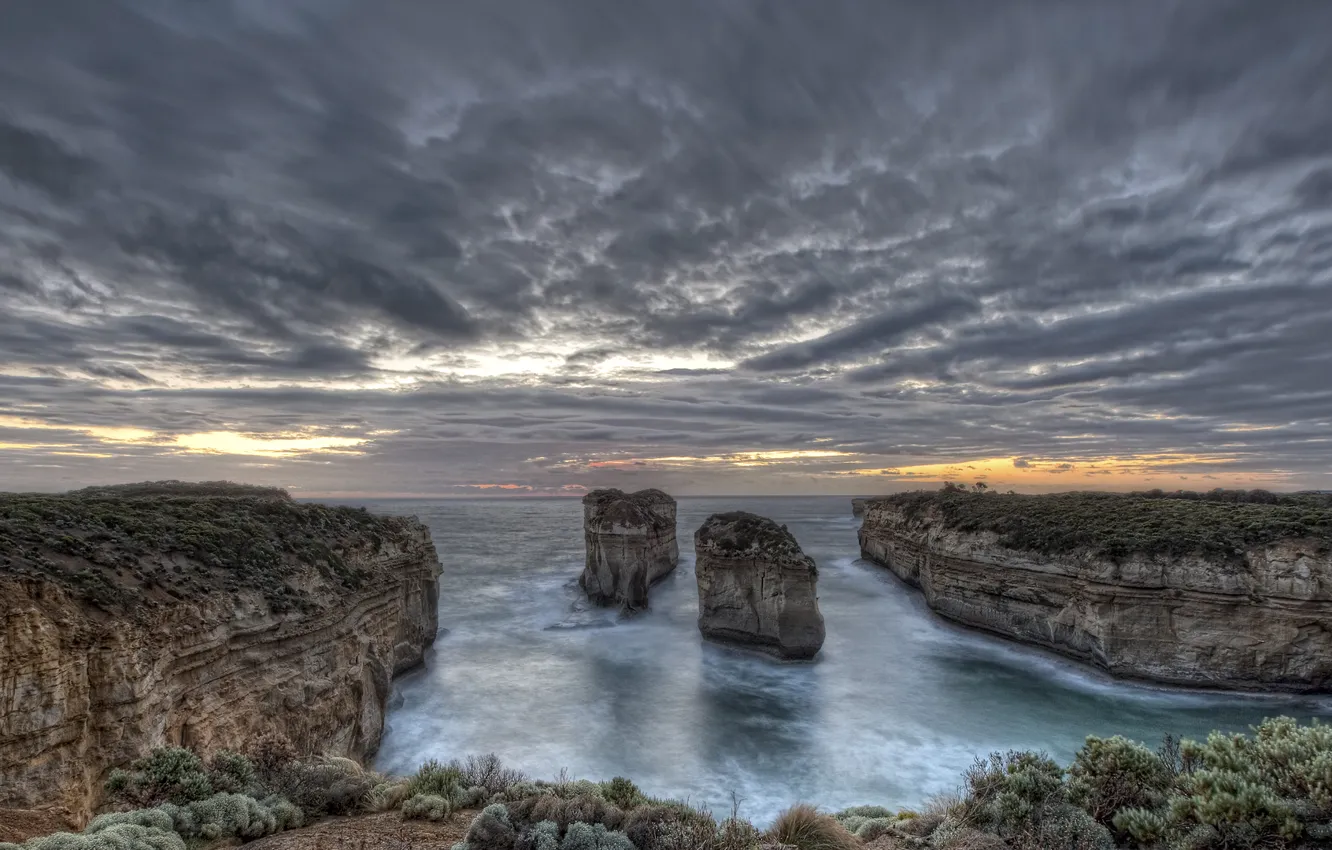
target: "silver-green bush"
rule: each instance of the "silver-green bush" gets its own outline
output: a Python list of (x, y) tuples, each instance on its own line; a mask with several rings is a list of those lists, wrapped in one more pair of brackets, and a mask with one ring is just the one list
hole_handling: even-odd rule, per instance
[(432, 794), (417, 794), (407, 799), (402, 806), (402, 815), (404, 819), (421, 819), (435, 821), (443, 820), (451, 815), (453, 808), (448, 798)]
[(570, 825), (559, 846), (559, 850), (637, 850), (624, 833), (610, 831), (602, 824), (590, 824), (577, 822)]

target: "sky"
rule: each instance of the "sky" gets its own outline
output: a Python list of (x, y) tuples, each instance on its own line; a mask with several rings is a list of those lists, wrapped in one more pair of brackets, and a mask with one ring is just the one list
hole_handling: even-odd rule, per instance
[(168, 478), (272, 483), (306, 496), (578, 495), (593, 487), (660, 487), (675, 494), (867, 494), (980, 481), (997, 490), (1332, 488), (1332, 2), (1105, 0), (1029, 2), (427, 0), (47, 0), (6, 5), (0, 36), (0, 490), (59, 490), (95, 483)]

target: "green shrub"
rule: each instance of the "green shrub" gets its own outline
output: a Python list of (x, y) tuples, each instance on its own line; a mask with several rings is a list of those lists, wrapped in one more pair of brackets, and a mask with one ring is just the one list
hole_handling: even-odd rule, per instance
[(409, 796), (409, 781), (400, 779), (381, 782), (375, 785), (367, 794), (362, 807), (368, 812), (375, 813), (395, 810), (401, 808)]
[(602, 823), (592, 824), (576, 822), (569, 826), (567, 831), (559, 846), (559, 850), (636, 850), (632, 842), (622, 833), (608, 830)]
[(1139, 744), (1119, 736), (1104, 738), (1089, 736), (1070, 767), (1068, 784), (1071, 801), (1085, 810), (1100, 823), (1110, 826), (1117, 812), (1129, 808), (1157, 808), (1163, 804), (1166, 794), (1174, 780), (1174, 773), (1158, 754)]
[(220, 792), (241, 793), (251, 790), (256, 783), (257, 773), (253, 762), (245, 756), (235, 752), (221, 751), (210, 760), (207, 773), (210, 785), (215, 790)]
[(1289, 717), (1268, 718), (1249, 735), (1212, 733), (1205, 742), (1183, 741), (1180, 761), (1189, 767), (1178, 775), (1161, 805), (1124, 808), (1113, 817), (1114, 826), (1142, 844), (1156, 842), (1182, 848), (1218, 848), (1291, 845), (1303, 837), (1319, 838), (1332, 820), (1332, 727), (1316, 723), (1304, 727)]
[(625, 810), (646, 802), (646, 798), (635, 783), (628, 779), (618, 776), (607, 782), (601, 783), (600, 791), (603, 798)]
[(448, 798), (442, 796), (430, 794), (418, 794), (410, 797), (402, 804), (402, 815), (404, 819), (422, 819), (434, 821), (444, 820), (451, 815), (453, 807)]
[(503, 805), (496, 804), (488, 806), (474, 818), (468, 829), (464, 841), (455, 846), (454, 850), (511, 850), (517, 838), (517, 834), (512, 826), (507, 808)]
[(145, 807), (168, 801), (178, 804), (204, 799), (212, 795), (213, 787), (201, 758), (190, 750), (178, 747), (170, 746), (155, 749), (146, 756), (131, 763), (129, 771), (114, 770), (110, 773), (105, 788), (112, 799), (123, 804)]
[(780, 843), (794, 846), (802, 850), (854, 850), (860, 846), (859, 841), (830, 815), (819, 812), (815, 806), (797, 803), (780, 814), (769, 831), (770, 836)]
[(80, 834), (60, 833), (32, 839), (21, 845), (0, 844), (0, 848), (20, 850), (186, 850), (186, 845), (180, 836), (175, 833), (128, 823), (113, 824), (93, 834)]
[(869, 842), (893, 830), (897, 822), (897, 818), (880, 817), (876, 818), (864, 818), (853, 831), (856, 836), (865, 842)]
[(540, 821), (524, 829), (515, 842), (513, 850), (559, 850), (560, 838), (560, 827), (552, 821)]
[(465, 786), (461, 768), (455, 763), (445, 764), (433, 759), (422, 764), (409, 782), (408, 791), (409, 796), (428, 795), (450, 798), (456, 797)]
[(967, 793), (959, 813), (962, 821), (1005, 837), (1036, 826), (1052, 808), (1063, 806), (1068, 799), (1062, 769), (1046, 755), (1028, 751), (1010, 751), (1006, 753), (993, 753), (986, 759), (980, 759), (963, 775)]

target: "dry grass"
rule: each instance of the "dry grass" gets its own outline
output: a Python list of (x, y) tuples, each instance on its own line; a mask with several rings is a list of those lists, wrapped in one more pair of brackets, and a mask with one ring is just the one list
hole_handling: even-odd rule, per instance
[(791, 845), (802, 850), (859, 850), (862, 846), (861, 842), (830, 815), (820, 812), (815, 806), (802, 803), (792, 806), (780, 814), (769, 832), (770, 837), (783, 844)]

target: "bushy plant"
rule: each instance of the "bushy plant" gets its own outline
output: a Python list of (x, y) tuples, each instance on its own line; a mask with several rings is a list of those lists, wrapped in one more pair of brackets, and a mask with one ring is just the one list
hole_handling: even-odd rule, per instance
[(119, 823), (107, 827), (95, 833), (84, 833), (80, 834), (60, 833), (32, 839), (21, 845), (0, 843), (0, 850), (186, 850), (185, 842), (175, 833), (129, 823)]
[(1306, 836), (1321, 838), (1332, 818), (1332, 727), (1316, 723), (1304, 726), (1285, 716), (1266, 720), (1249, 735), (1212, 733), (1204, 742), (1183, 741), (1180, 760), (1190, 768), (1176, 777), (1162, 804), (1122, 809), (1113, 817), (1114, 825), (1141, 844), (1163, 843), (1173, 847), (1194, 849), (1291, 845)]
[(173, 746), (156, 748), (146, 756), (131, 763), (129, 771), (114, 770), (109, 774), (106, 787), (109, 796), (119, 803), (145, 807), (168, 801), (179, 804), (207, 798), (212, 795), (214, 789), (202, 759), (190, 750)]
[(646, 797), (634, 782), (626, 778), (618, 776), (607, 782), (601, 783), (600, 790), (602, 797), (608, 801), (623, 809), (629, 809), (646, 802)]
[(814, 806), (807, 804), (796, 804), (779, 814), (768, 834), (779, 843), (791, 845), (802, 850), (854, 850), (860, 846), (858, 839), (848, 831), (832, 816), (821, 812)]
[(570, 824), (558, 850), (637, 850), (624, 833), (609, 830), (601, 823), (591, 824), (580, 822)]
[(520, 771), (505, 767), (497, 755), (492, 753), (479, 756), (469, 756), (461, 762), (451, 762), (461, 773), (461, 784), (463, 788), (484, 787), (491, 795), (502, 792), (509, 786), (527, 779), (526, 775)]
[(450, 798), (456, 796), (465, 785), (461, 768), (455, 763), (445, 764), (433, 759), (422, 764), (409, 782), (408, 791), (409, 796), (428, 795)]
[(359, 771), (353, 773), (343, 764), (336, 762), (310, 762), (292, 761), (277, 770), (266, 783), (270, 791), (286, 798), (303, 810), (310, 817), (315, 818), (327, 815), (348, 815), (360, 811), (370, 792), (379, 784), (376, 777)]
[(559, 827), (556, 823), (549, 821), (541, 821), (530, 825), (524, 829), (515, 841), (514, 850), (559, 850), (561, 836)]
[(517, 838), (517, 834), (512, 825), (507, 808), (503, 805), (497, 804), (488, 806), (474, 818), (468, 829), (464, 841), (454, 846), (454, 850), (511, 850)]
[(404, 819), (422, 819), (434, 821), (444, 820), (451, 814), (453, 808), (448, 798), (432, 794), (418, 794), (410, 797), (402, 805), (402, 815)]
[(221, 751), (213, 756), (209, 763), (207, 773), (210, 785), (217, 792), (243, 793), (252, 789), (257, 780), (257, 772), (254, 764), (249, 758), (241, 754), (229, 751)]
[(1120, 736), (1105, 738), (1089, 736), (1070, 767), (1068, 784), (1071, 800), (1103, 825), (1110, 826), (1116, 813), (1127, 808), (1158, 808), (1164, 801), (1166, 793), (1174, 782), (1174, 772), (1158, 753)]
[(399, 809), (409, 797), (409, 780), (398, 779), (380, 782), (373, 787), (367, 794), (363, 803), (363, 807), (366, 811), (374, 813)]

